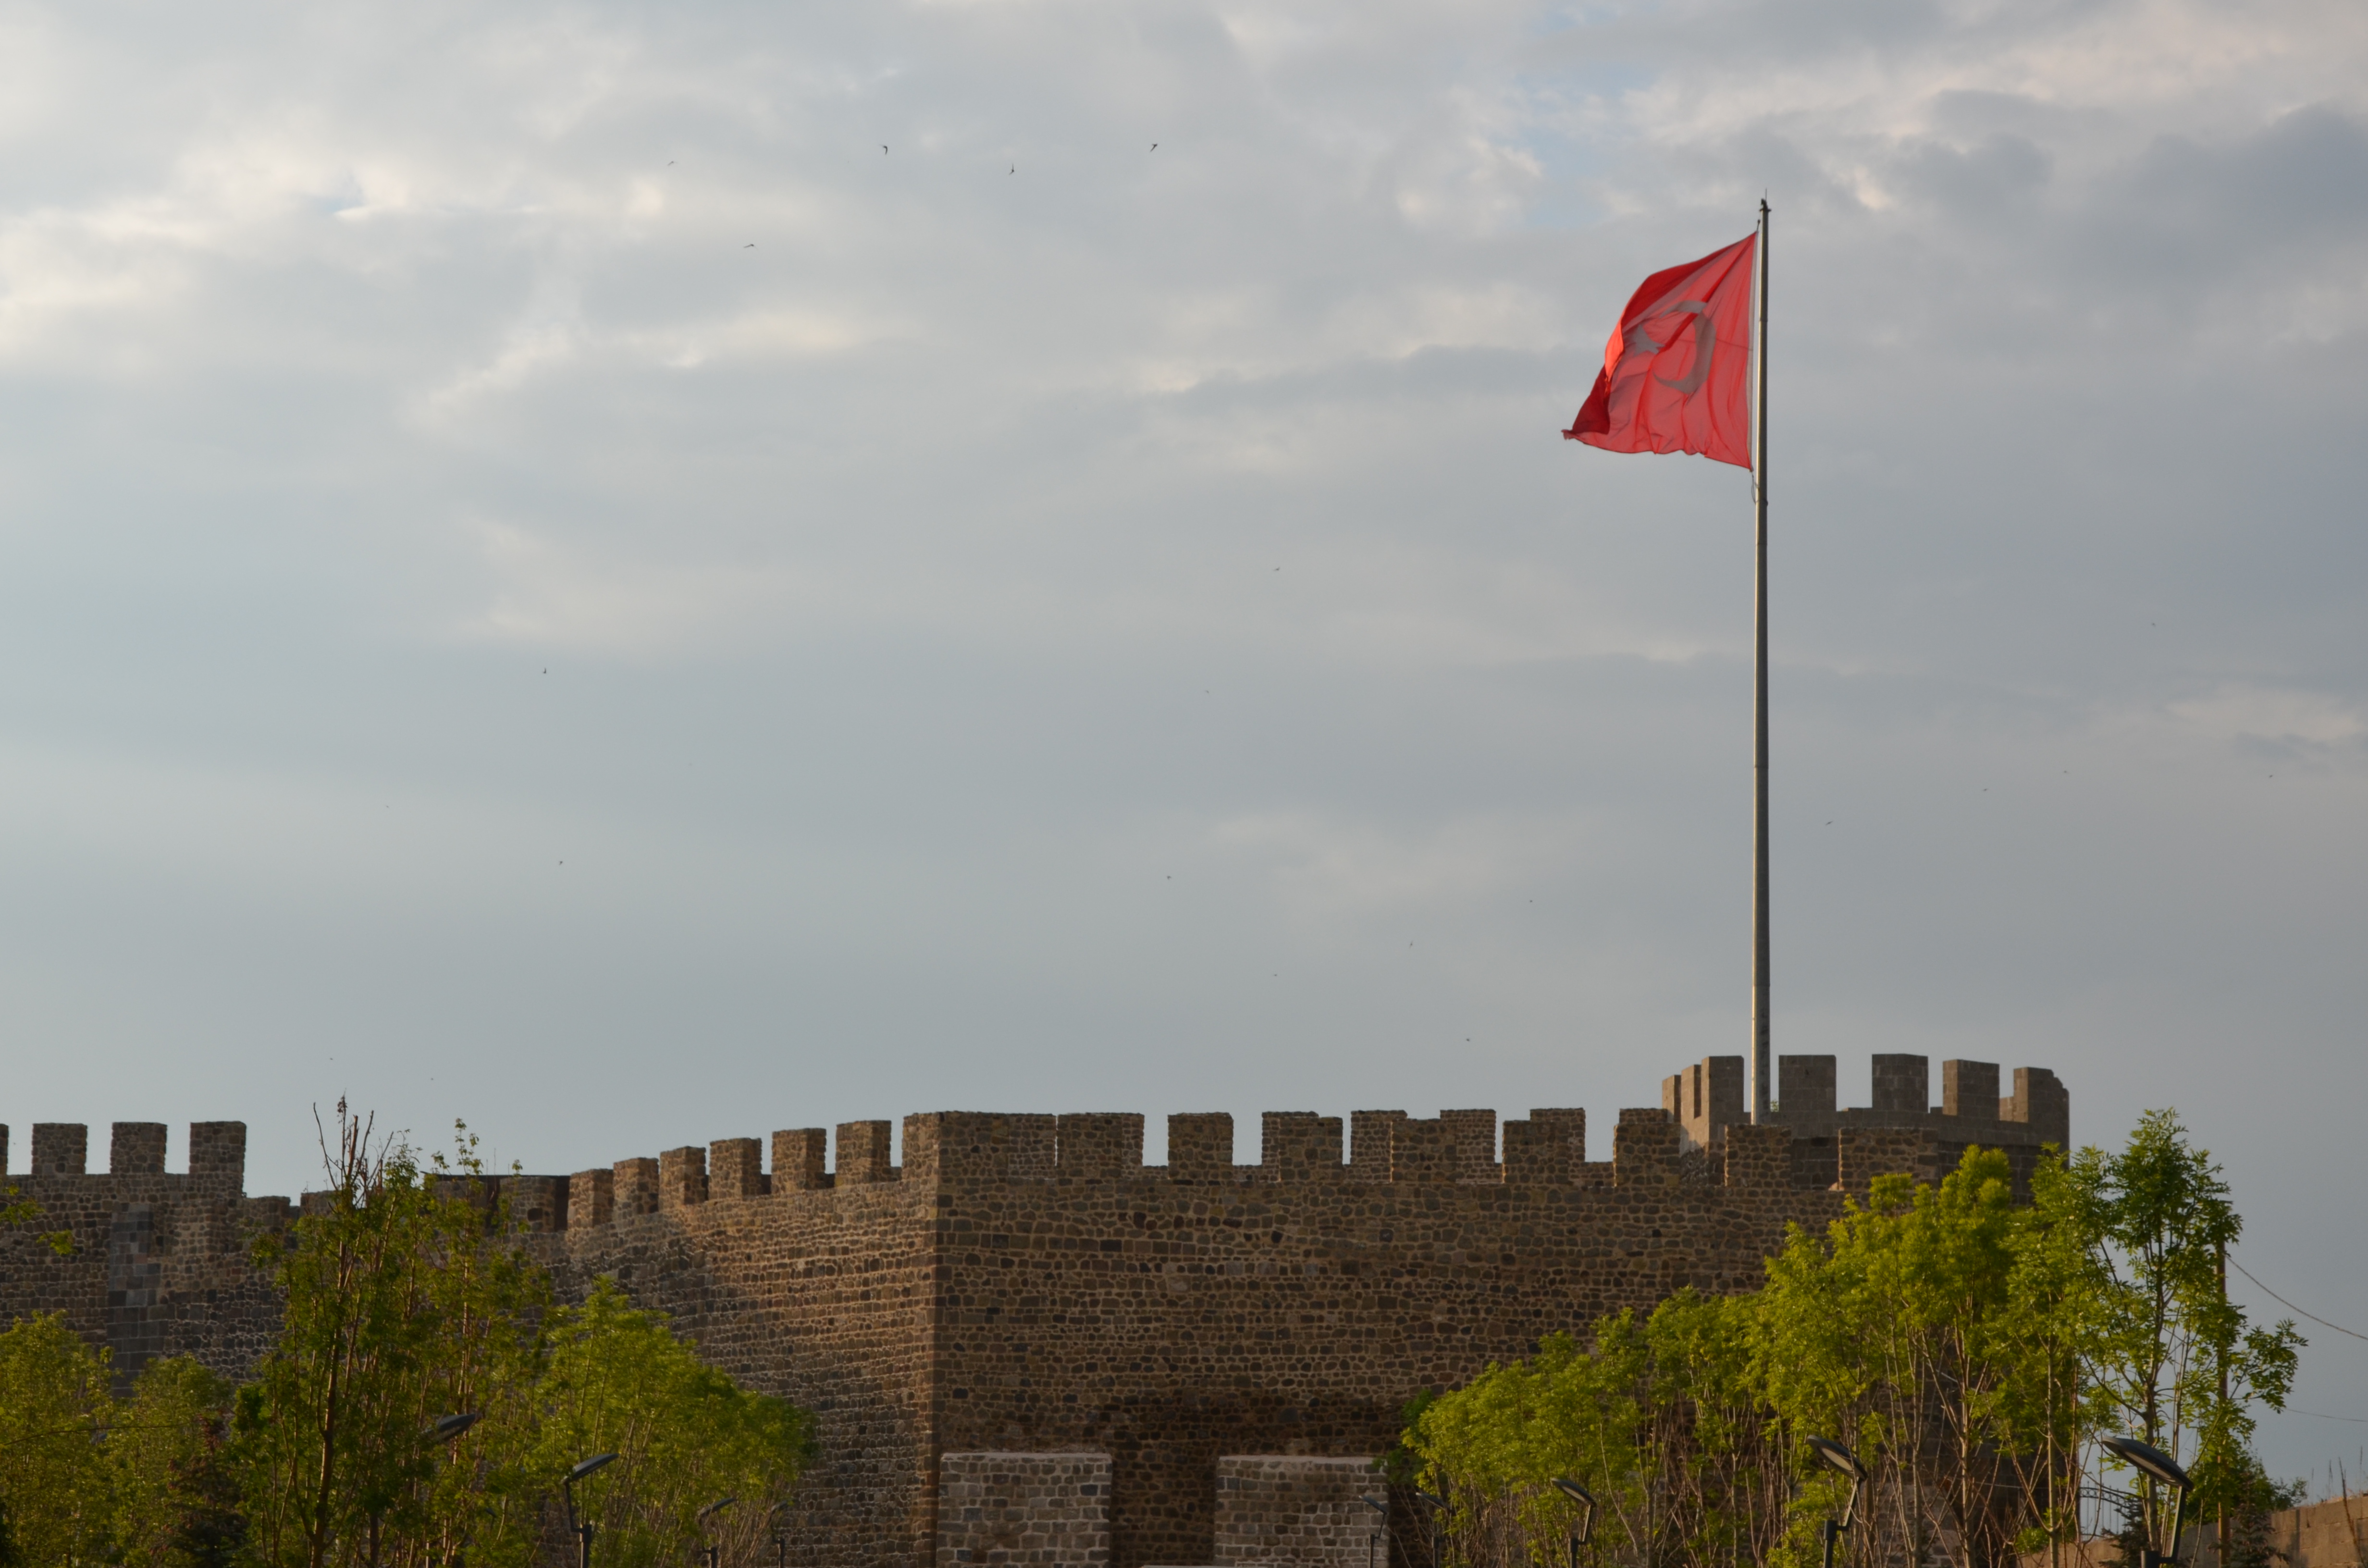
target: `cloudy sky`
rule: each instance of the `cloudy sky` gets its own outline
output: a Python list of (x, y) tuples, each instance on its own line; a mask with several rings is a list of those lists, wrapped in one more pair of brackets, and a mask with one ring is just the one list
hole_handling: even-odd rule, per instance
[[(505, 1164), (560, 1172), (709, 1139), (944, 1107), (1147, 1112), (1230, 1108), (1250, 1160), (1258, 1109), (1585, 1105), (1606, 1129), (1683, 1062), (1747, 1043), (1751, 556), (1747, 475), (1698, 459), (1609, 456), (1560, 439), (1636, 281), (1743, 236), (1763, 190), (1775, 209), (1772, 434), (1777, 1050), (1833, 1051), (1858, 1102), (1876, 1050), (2054, 1066), (2092, 1141), (2172, 1104), (2226, 1163), (2250, 1222), (2239, 1259), (2304, 1308), (2368, 1333), (2357, 1148), (2368, 1079), (2368, 10), (2346, 0), (974, 1), (633, 6), (16, 5), (0, 11), (0, 1003), (17, 1152), (33, 1120), (170, 1120), (246, 1119), (255, 1192), (312, 1180), (311, 1111), (345, 1096), (430, 1142), (464, 1117)], [(2368, 1345), (2312, 1326), (2299, 1407), (2266, 1433), (2288, 1473), (2368, 1447)]]

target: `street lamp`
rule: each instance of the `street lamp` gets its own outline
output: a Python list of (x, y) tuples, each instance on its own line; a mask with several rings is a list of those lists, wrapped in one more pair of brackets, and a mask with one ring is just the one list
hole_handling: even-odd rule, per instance
[(578, 1521), (573, 1499), (573, 1486), (620, 1457), (613, 1451), (596, 1455), (580, 1461), (568, 1471), (563, 1484), (570, 1529), (579, 1540), (578, 1568), (591, 1568), (593, 1540), (598, 1527), (590, 1520)]
[(1579, 1548), (1589, 1541), (1596, 1511), (1596, 1501), (1592, 1494), (1576, 1482), (1567, 1478), (1554, 1478), (1551, 1483), (1556, 1490), (1579, 1506), (1582, 1511), (1578, 1528), (1568, 1539), (1570, 1568), (1577, 1568)]
[(2183, 1509), (2184, 1495), (2190, 1485), (2190, 1477), (2169, 1454), (2135, 1438), (2116, 1437), (2101, 1438), (2101, 1447), (2150, 1479), (2173, 1488), (2173, 1506), (2170, 1517), (2170, 1554), (2160, 1553), (2152, 1550), (2152, 1521), (2149, 1517), (2143, 1568), (2156, 1568), (2157, 1564), (2176, 1563), (2179, 1521)]
[(1443, 1497), (1417, 1490), (1414, 1495), (1430, 1507), (1431, 1568), (1443, 1568), (1443, 1521), (1448, 1506)]
[(1852, 1527), (1856, 1504), (1867, 1474), (1863, 1466), (1849, 1449), (1832, 1439), (1812, 1436), (1806, 1440), (1824, 1463), (1850, 1479), (1851, 1488), (1839, 1521), (1828, 1517), (1822, 1525), (1824, 1568), (1832, 1568), (1838, 1536)]
[(1375, 1562), (1377, 1545), (1381, 1535), (1387, 1528), (1388, 1506), (1386, 1500), (1370, 1495), (1361, 1495), (1358, 1500), (1376, 1513), (1375, 1529), (1368, 1535), (1368, 1568), (1376, 1568)]
[(787, 1568), (786, 1550), (787, 1531), (777, 1522), (781, 1515), (791, 1507), (791, 1503), (786, 1500), (774, 1503), (768, 1511), (765, 1523), (771, 1530), (771, 1538), (777, 1553), (777, 1568)]
[(424, 1430), (421, 1436), (423, 1442), (449, 1441), (458, 1438), (481, 1419), (481, 1413), (470, 1412), (444, 1415), (438, 1418)]
[[(703, 1526), (714, 1516), (736, 1504), (737, 1496), (726, 1496), (701, 1508), (697, 1516), (698, 1522)], [(721, 1549), (720, 1542), (711, 1541), (705, 1549), (707, 1568), (719, 1568)]]

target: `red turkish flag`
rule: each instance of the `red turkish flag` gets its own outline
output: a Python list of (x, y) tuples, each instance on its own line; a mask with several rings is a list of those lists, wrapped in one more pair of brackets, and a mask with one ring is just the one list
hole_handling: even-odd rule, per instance
[(1748, 468), (1751, 466), (1747, 370), (1750, 346), (1750, 298), (1756, 234), (1692, 263), (1656, 272), (1635, 291), (1605, 349), (1604, 369), (1565, 437), (1615, 452), (1691, 452)]

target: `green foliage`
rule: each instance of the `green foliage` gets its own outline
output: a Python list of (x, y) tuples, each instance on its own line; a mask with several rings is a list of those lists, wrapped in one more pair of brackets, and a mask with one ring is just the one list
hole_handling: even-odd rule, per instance
[(472, 1143), (463, 1142), (461, 1174), (449, 1177), (400, 1144), (372, 1146), (367, 1123), (348, 1116), (341, 1103), (326, 1204), (299, 1221), (291, 1244), (268, 1252), (287, 1302), (280, 1336), (239, 1399), (235, 1437), (245, 1484), (246, 1551), (254, 1562), (274, 1568), (443, 1562), (483, 1522), (488, 1490), (458, 1481), (423, 1433), (443, 1414), (494, 1408), (510, 1421), (530, 1421), (529, 1397), (541, 1356), (537, 1324), (548, 1298), (542, 1273), (504, 1239), (507, 1222), (500, 1205), (486, 1204)]
[[(760, 1538), (770, 1506), (785, 1500), (813, 1450), (812, 1417), (788, 1402), (743, 1391), (673, 1335), (663, 1313), (634, 1309), (612, 1281), (601, 1279), (582, 1306), (552, 1315), (548, 1368), (537, 1394), (541, 1422), (524, 1456), (524, 1469), (543, 1487), (555, 1486), (572, 1464), (594, 1453), (616, 1452), (619, 1461), (577, 1486), (577, 1506), (600, 1529), (599, 1560), (620, 1568), (690, 1561), (711, 1529), (735, 1557)], [(738, 1503), (702, 1528), (699, 1510), (727, 1496)]]
[(237, 1477), (228, 1462), (227, 1430), (233, 1386), (189, 1358), (172, 1358), (152, 1361), (138, 1374), (130, 1401), (120, 1408), (105, 1445), (118, 1560), (142, 1568), (224, 1568), (244, 1539)]
[[(2282, 1410), (2305, 1342), (2289, 1320), (2266, 1330), (2252, 1326), (2226, 1296), (2223, 1259), (2243, 1228), (2221, 1171), (2207, 1151), (2193, 1148), (2174, 1112), (2145, 1115), (2123, 1149), (2111, 1155), (2087, 1148), (2071, 1164), (2069, 1186), (2083, 1214), (2095, 1269), (2101, 1278), (2089, 1381), (2106, 1422), (2166, 1449), (2192, 1454), (2191, 1518), (2242, 1511), (2255, 1469), (2249, 1451), (2255, 1403)], [(2169, 1539), (2169, 1520), (2152, 1517), (2148, 1526), (2158, 1542)]]
[(1420, 1411), (1406, 1435), (1406, 1448), (1424, 1464), (1418, 1479), (1451, 1500), (1456, 1534), (1469, 1560), (1561, 1562), (1579, 1509), (1550, 1483), (1558, 1476), (1577, 1480), (1599, 1499), (1592, 1553), (1650, 1562), (1763, 1557), (1784, 1522), (1782, 1484), (1771, 1485), (1768, 1434), (1758, 1405), (1753, 1352), (1761, 1301), (1755, 1298), (1703, 1298), (1688, 1290), (1664, 1302), (1641, 1323), (1633, 1312), (1598, 1320), (1587, 1348), (1566, 1335), (1550, 1335), (1534, 1358), (1489, 1370)]
[(105, 1560), (110, 1531), (108, 1474), (101, 1439), (113, 1415), (107, 1352), (92, 1350), (64, 1324), (63, 1313), (51, 1312), (20, 1320), (0, 1335), (0, 1507), (5, 1507), (8, 1546), (21, 1562), (64, 1567)]
[(1941, 1551), (1966, 1568), (1996, 1563), (2075, 1532), (2081, 1461), (2107, 1431), (2129, 1431), (2192, 1455), (2200, 1505), (2254, 1507), (2263, 1494), (2249, 1448), (2251, 1403), (2283, 1402), (2299, 1342), (2290, 1324), (2251, 1329), (2220, 1290), (2218, 1251), (2239, 1229), (2218, 1170), (2167, 1112), (2142, 1120), (2123, 1152), (2044, 1158), (2020, 1207), (2003, 1153), (1972, 1148), (1938, 1185), (1884, 1176), (1821, 1235), (1792, 1229), (1757, 1293), (1717, 1301), (1680, 1292), (1641, 1322), (1628, 1312), (1597, 1321), (1585, 1342), (1551, 1335), (1532, 1358), (1486, 1373), (1411, 1414), (1404, 1441), (1428, 1484), (1450, 1498), (1461, 1555), (1470, 1563), (1561, 1562), (1570, 1508), (1546, 1483), (1558, 1474), (1577, 1479), (1602, 1501), (1597, 1553), (1642, 1566), (1760, 1562), (1800, 1568), (1818, 1560), (1817, 1522), (1842, 1510), (1848, 1483), (1812, 1459), (1803, 1439), (1814, 1434), (1844, 1440), (1871, 1471), (1846, 1551), (1854, 1562), (1926, 1562)]
[[(245, 1387), (235, 1388), (187, 1358), (149, 1362), (122, 1403), (110, 1399), (108, 1361), (50, 1313), (0, 1333), (0, 1568), (108, 1562), (147, 1568), (531, 1568), (558, 1522), (560, 1481), (576, 1460), (608, 1450), (621, 1456), (585, 1487), (580, 1499), (603, 1532), (598, 1560), (618, 1568), (689, 1562), (710, 1539), (723, 1544), (726, 1562), (756, 1562), (771, 1506), (785, 1502), (814, 1449), (812, 1417), (788, 1402), (743, 1391), (672, 1334), (663, 1314), (633, 1309), (613, 1281), (600, 1280), (581, 1308), (554, 1308), (548, 1278), (518, 1242), (463, 1126), (454, 1155), (421, 1159), (400, 1140), (380, 1142), (340, 1104), (334, 1135), (322, 1137), (331, 1186), (285, 1241), (265, 1240), (257, 1251), (285, 1296), (281, 1332)], [(464, 1412), (478, 1418), (461, 1436), (433, 1437), (438, 1418)], [(701, 1508), (728, 1495), (739, 1506), (703, 1522)], [(22, 1224), (35, 1216), (23, 1205), (0, 1210), (0, 1221)]]

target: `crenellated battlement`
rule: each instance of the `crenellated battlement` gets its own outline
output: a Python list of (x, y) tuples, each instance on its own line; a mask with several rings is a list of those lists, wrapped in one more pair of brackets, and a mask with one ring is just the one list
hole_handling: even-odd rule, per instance
[[(1592, 1148), (1585, 1109), (1545, 1107), (1501, 1122), (1496, 1109), (1271, 1111), (1259, 1116), (1256, 1162), (1235, 1161), (1236, 1118), (1218, 1111), (1169, 1116), (1164, 1165), (1145, 1164), (1145, 1118), (1135, 1113), (935, 1111), (882, 1119), (736, 1134), (635, 1155), (573, 1174), (448, 1178), (450, 1192), (505, 1208), (520, 1244), (547, 1267), (562, 1301), (612, 1278), (736, 1377), (815, 1411), (824, 1453), (801, 1502), (801, 1560), (819, 1568), (925, 1568), (939, 1538), (941, 1458), (1107, 1454), (1106, 1482), (1109, 1568), (1212, 1562), (1226, 1515), (1210, 1480), (1241, 1454), (1338, 1460), (1383, 1451), (1398, 1437), (1405, 1403), (1614, 1312), (1645, 1312), (1680, 1289), (1718, 1294), (1754, 1289), (1791, 1225), (1818, 1231), (1887, 1172), (1936, 1178), (1970, 1142), (2003, 1147), (2026, 1180), (2041, 1143), (2068, 1141), (2068, 1100), (2052, 1073), (2021, 1068), (2004, 1098), (1995, 1065), (1943, 1062), (1938, 1108), (1924, 1058), (1876, 1057), (1873, 1107), (1838, 1108), (1833, 1057), (1782, 1057), (1778, 1109), (1758, 1126), (1745, 1119), (1740, 1058), (1711, 1058), (1664, 1084), (1661, 1105), (1622, 1109)], [(286, 1199), (243, 1198), (244, 1127), (203, 1122), (189, 1130), (186, 1173), (170, 1175), (165, 1128), (126, 1122), (114, 1128), (108, 1174), (88, 1174), (85, 1127), (37, 1127), (26, 1193), (75, 1236), (74, 1256), (57, 1258), (28, 1230), (0, 1233), (0, 1304), (7, 1314), (60, 1308), (78, 1331), (114, 1348), (120, 1379), (151, 1355), (187, 1352), (240, 1376), (276, 1326), (279, 1303), (245, 1245), (258, 1227), (287, 1222)]]
[[(163, 1123), (117, 1122), (111, 1125), (108, 1171), (96, 1174), (87, 1171), (88, 1129), (85, 1123), (36, 1123), (31, 1127), (29, 1169), (22, 1175), (25, 1181), (40, 1182), (70, 1178), (166, 1176), (168, 1127)], [(233, 1196), (240, 1196), (244, 1185), (246, 1130), (243, 1121), (189, 1123), (187, 1140), (188, 1167), (181, 1179)], [(10, 1178), (10, 1128), (0, 1124), (0, 1178)]]
[(1762, 1127), (1744, 1126), (1741, 1057), (1713, 1057), (1663, 1082), (1663, 1105), (1621, 1111), (1610, 1161), (1588, 1161), (1585, 1109), (1548, 1107), (1500, 1126), (1494, 1109), (1449, 1109), (1424, 1119), (1400, 1110), (1358, 1110), (1344, 1119), (1303, 1110), (1262, 1113), (1258, 1163), (1235, 1164), (1235, 1118), (1224, 1112), (1178, 1113), (1167, 1118), (1167, 1164), (1144, 1163), (1144, 1119), (1137, 1113), (927, 1112), (903, 1119), (904, 1165), (893, 1165), (887, 1120), (773, 1131), (769, 1172), (758, 1161), (765, 1142), (747, 1136), (688, 1146), (565, 1177), (504, 1177), (534, 1196), (535, 1229), (566, 1230), (701, 1203), (829, 1194), (894, 1183), (1150, 1182), (1193, 1187), (1349, 1183), (1607, 1188), (1679, 1182), (1715, 1187), (1817, 1190), (1861, 1188), (1878, 1169), (1935, 1175), (1973, 1142), (2025, 1154), (2068, 1140), (2068, 1098), (2051, 1071), (2018, 1068), (2013, 1096), (1998, 1099), (1995, 1064), (1952, 1061), (1942, 1063), (1943, 1105), (1929, 1105), (1927, 1058), (1877, 1056), (1874, 1107), (1837, 1109), (1833, 1056), (1782, 1057), (1784, 1099)]
[[(2044, 1144), (2069, 1144), (2069, 1096), (2053, 1071), (2031, 1066), (2014, 1070), (2012, 1096), (1999, 1096), (1999, 1069), (1996, 1063), (1956, 1060), (1941, 1062), (1941, 1101), (1931, 1104), (1930, 1059), (1913, 1054), (1875, 1054), (1872, 1060), (1872, 1106), (1839, 1108), (1835, 1056), (1789, 1055), (1777, 1057), (1777, 1080), (1766, 1125), (1784, 1127), (1798, 1140), (1833, 1139), (1843, 1130), (1906, 1129), (1930, 1131), (1943, 1144), (2037, 1149)], [(1684, 1131), (1688, 1146), (1708, 1150), (1719, 1144), (1730, 1128), (1748, 1122), (1744, 1060), (1740, 1055), (1709, 1057), (1662, 1081), (1662, 1104)]]

